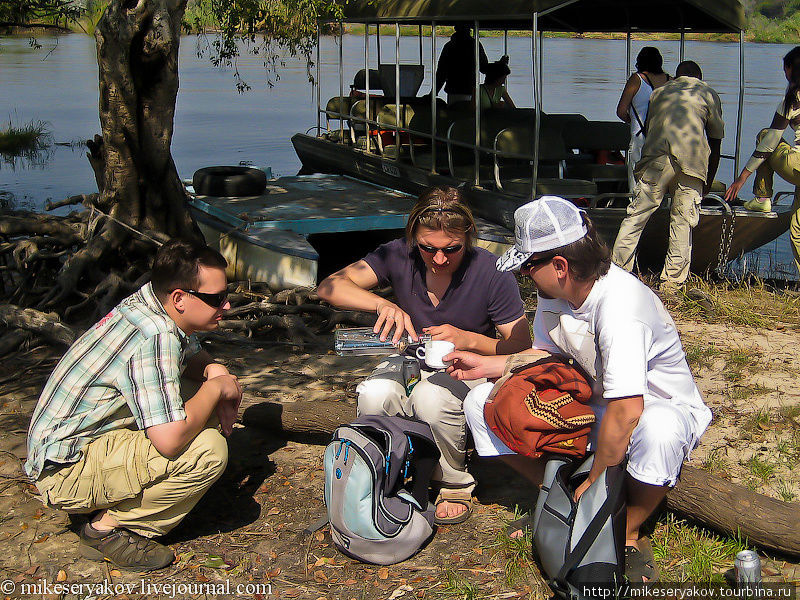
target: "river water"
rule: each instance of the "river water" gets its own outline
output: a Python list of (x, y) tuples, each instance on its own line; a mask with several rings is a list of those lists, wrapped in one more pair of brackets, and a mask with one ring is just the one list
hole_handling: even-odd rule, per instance
[[(279, 65), (274, 87), (268, 87), (262, 58), (250, 55), (240, 57), (236, 68), (253, 89), (243, 94), (236, 92), (232, 70), (213, 67), (206, 56), (197, 56), (209, 42), (201, 36), (182, 37), (179, 62), (180, 76), (172, 151), (181, 178), (190, 178), (196, 169), (209, 165), (246, 163), (261, 167), (270, 166), (275, 175), (294, 175), (301, 167), (289, 140), (294, 133), (316, 126), (316, 95), (303, 60), (286, 56)], [(0, 122), (19, 126), (34, 120), (45, 121), (55, 144), (42, 164), (0, 162), (0, 196), (21, 207), (41, 209), (48, 199), (61, 199), (74, 194), (96, 192), (93, 175), (80, 142), (99, 132), (97, 69), (94, 38), (73, 34), (39, 38), (40, 49), (31, 48), (27, 37), (0, 37)], [(615, 107), (627, 76), (624, 41), (556, 38), (544, 40), (543, 110), (555, 113), (579, 112), (595, 120), (616, 120)], [(769, 123), (786, 84), (780, 60), (791, 46), (747, 43), (745, 47), (745, 98), (742, 134), (742, 165), (752, 150), (755, 133)], [(685, 56), (701, 64), (705, 78), (721, 95), (727, 125), (722, 154), (734, 154), (738, 84), (738, 44), (687, 41)], [(505, 49), (503, 38), (485, 38), (481, 41), (491, 61), (509, 53), (511, 70), (507, 89), (518, 106), (532, 106), (530, 39), (511, 37)], [(787, 235), (747, 258), (763, 274), (779, 275), (782, 271), (794, 277)], [(325, 37), (321, 46), (321, 96), (323, 101), (339, 92), (338, 47), (335, 38)], [(344, 36), (345, 90), (364, 58), (363, 36)], [(667, 72), (673, 73), (679, 56), (679, 41), (649, 41), (661, 50)], [(399, 58), (406, 63), (419, 62), (420, 45), (415, 37), (402, 37)], [(381, 36), (382, 62), (393, 62), (395, 53), (394, 37)], [(733, 179), (733, 161), (723, 160), (717, 178), (728, 183)], [(426, 66), (430, 61), (430, 43), (426, 39), (421, 48)], [(420, 94), (430, 90), (430, 74), (427, 70)], [(633, 41), (632, 59), (645, 43)], [(791, 187), (776, 177), (776, 191)], [(374, 65), (376, 50), (373, 37), (370, 53)], [(447, 40), (439, 38), (438, 49)]]

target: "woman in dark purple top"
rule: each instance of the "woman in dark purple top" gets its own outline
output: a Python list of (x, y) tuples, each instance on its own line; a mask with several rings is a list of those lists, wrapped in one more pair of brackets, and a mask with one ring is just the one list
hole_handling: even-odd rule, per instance
[[(410, 213), (405, 238), (384, 244), (361, 260), (348, 266), (325, 279), (318, 287), (319, 296), (337, 307), (376, 312), (378, 316), (374, 331), (397, 342), (407, 333), (416, 341), (419, 333), (428, 333), (433, 339), (451, 341), (457, 350), (468, 350), (486, 355), (516, 353), (531, 346), (530, 331), (516, 281), (512, 274), (498, 272), (495, 267), (496, 257), (486, 250), (474, 247), (476, 230), (473, 216), (454, 187), (436, 187), (424, 191)], [(441, 453), (439, 480), (443, 486), (437, 499), (436, 521), (443, 524), (461, 522), (469, 516), (472, 506), (471, 495), (476, 483), (465, 467), (466, 422), (462, 403), (469, 389), (481, 382), (455, 380), (443, 371), (431, 371), (422, 363), (422, 380), (407, 394), (402, 365), (403, 357), (396, 355), (383, 360), (368, 379), (358, 384), (358, 414), (410, 415), (430, 424)], [(368, 291), (379, 286), (393, 286), (396, 303)]]

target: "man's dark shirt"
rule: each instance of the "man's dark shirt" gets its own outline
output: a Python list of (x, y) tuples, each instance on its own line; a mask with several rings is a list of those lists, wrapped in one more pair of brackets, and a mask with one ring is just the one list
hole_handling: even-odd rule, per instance
[[(437, 93), (444, 84), (447, 94), (459, 94), (468, 95), (473, 93), (475, 88), (474, 45), (474, 38), (469, 34), (454, 33), (449, 41), (444, 45), (439, 60), (436, 73), (436, 85)], [(488, 60), (482, 45), (480, 45), (480, 72), (485, 74), (488, 64)]]

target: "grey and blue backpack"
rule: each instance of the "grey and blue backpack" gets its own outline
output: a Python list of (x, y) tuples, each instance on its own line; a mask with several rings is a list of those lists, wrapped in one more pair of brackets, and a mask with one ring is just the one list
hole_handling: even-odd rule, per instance
[(334, 546), (346, 555), (364, 562), (386, 565), (403, 561), (418, 551), (432, 535), (435, 508), (429, 500), (428, 491), (431, 477), (440, 455), (428, 424), (417, 420), (398, 416), (362, 416), (352, 423), (338, 427), (324, 453), (325, 501)]
[(581, 461), (564, 457), (553, 458), (546, 463), (543, 481), (537, 500), (533, 520), (533, 549), (551, 588), (558, 597), (573, 600), (585, 600), (599, 594), (598, 589), (604, 588), (602, 598), (616, 598), (623, 582), (626, 511), (624, 488), (625, 462), (607, 468), (582, 495), (577, 503), (573, 499), (574, 492), (586, 478), (592, 466), (594, 454)]

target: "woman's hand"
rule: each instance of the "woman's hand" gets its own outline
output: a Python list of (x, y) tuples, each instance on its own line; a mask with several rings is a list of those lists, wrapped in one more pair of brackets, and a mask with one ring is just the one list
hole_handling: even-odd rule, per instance
[(423, 333), (430, 334), (433, 340), (441, 340), (448, 341), (454, 344), (456, 350), (466, 350), (472, 348), (472, 333), (455, 327), (448, 324), (428, 327), (423, 329)]
[(737, 198), (740, 191), (751, 173), (748, 170), (744, 169), (737, 178), (727, 189), (724, 197), (725, 201), (729, 203)]
[(410, 316), (397, 305), (387, 300), (382, 300), (378, 305), (376, 309), (378, 318), (372, 331), (377, 334), (380, 333), (380, 337), (381, 341), (385, 341), (388, 337), (390, 332), (394, 329), (394, 333), (392, 337), (392, 341), (395, 345), (399, 342), (405, 332), (408, 332), (414, 342), (418, 341), (418, 336), (413, 326)]

